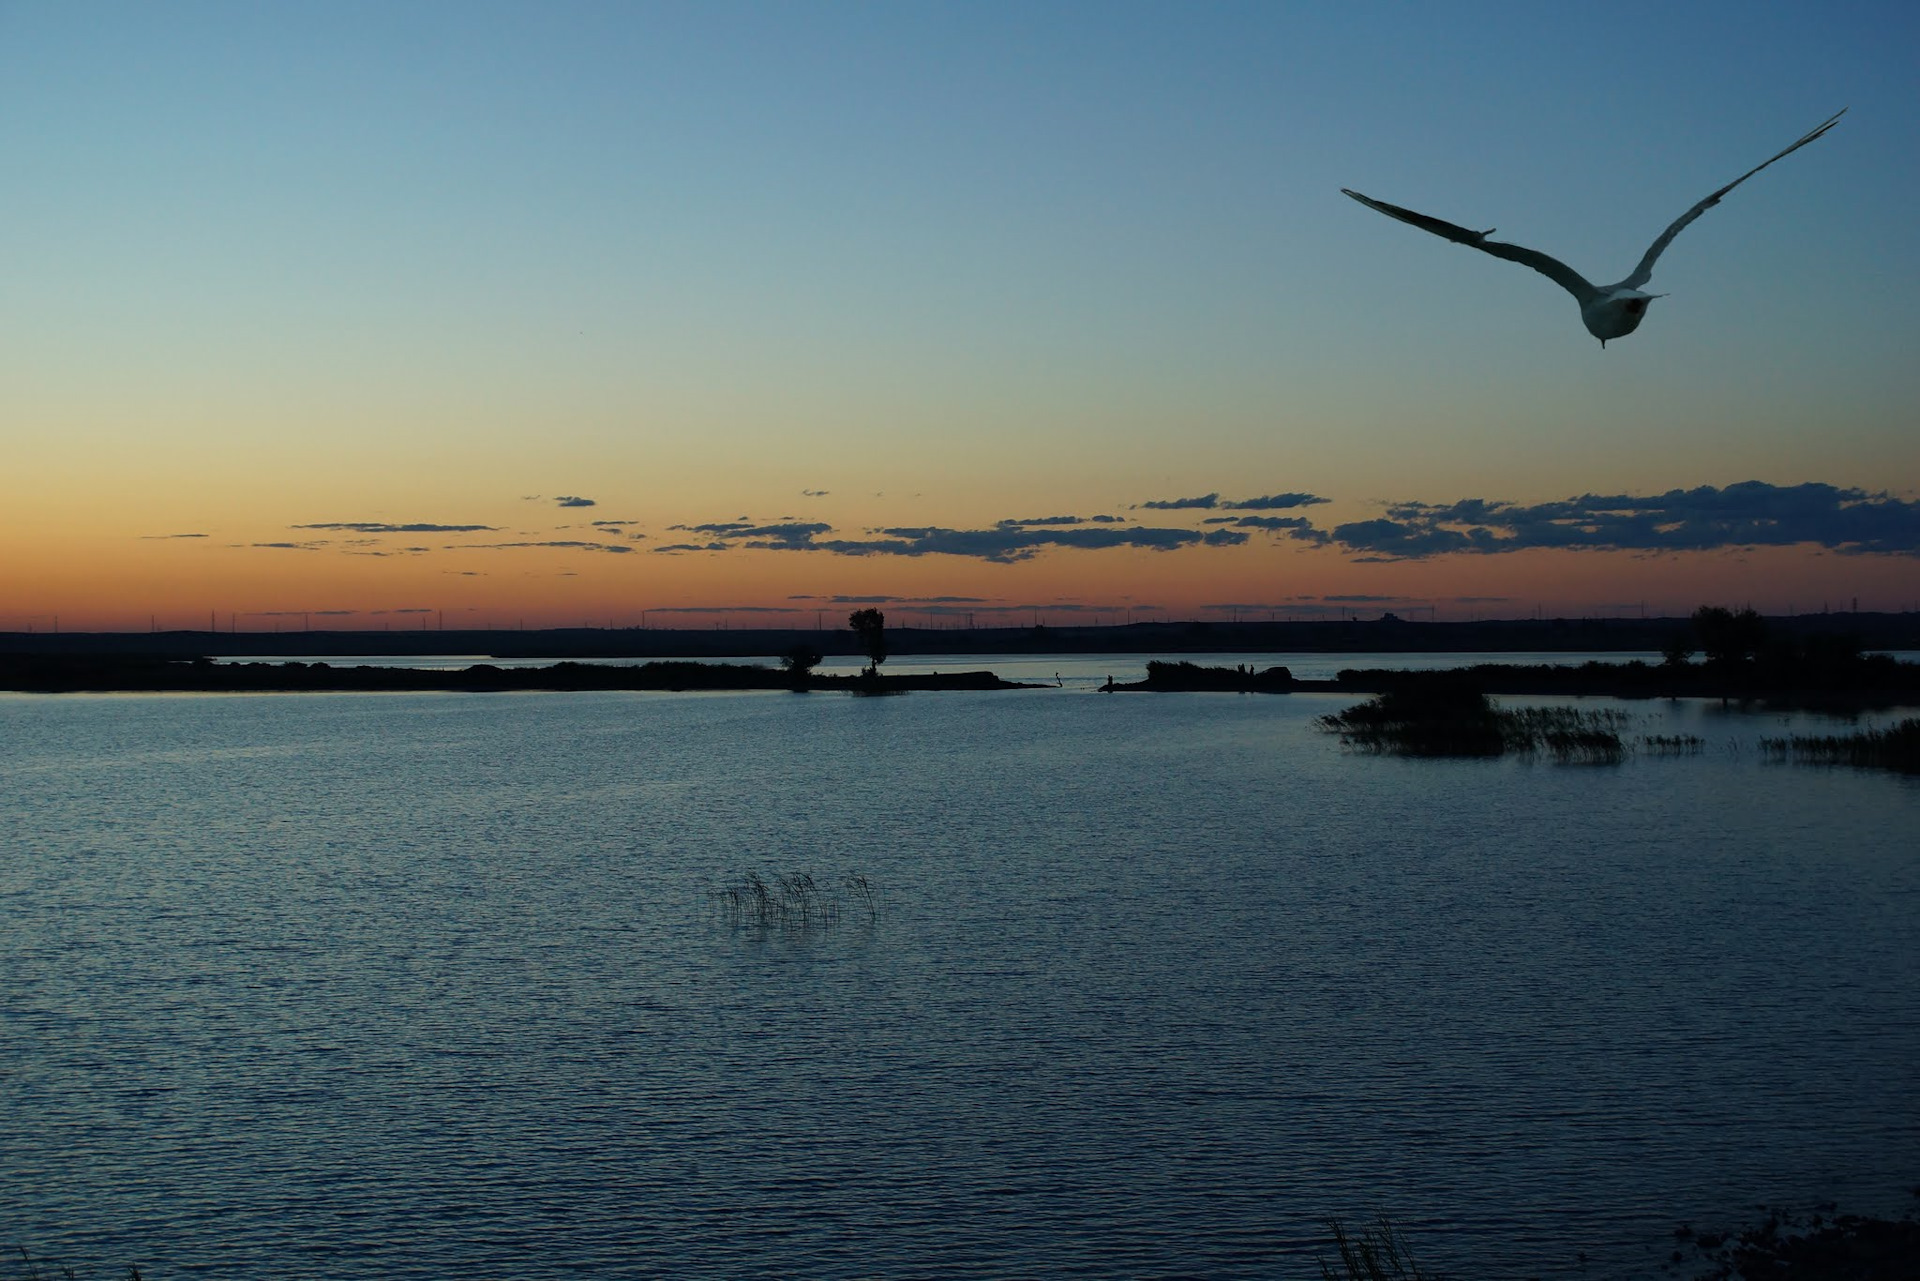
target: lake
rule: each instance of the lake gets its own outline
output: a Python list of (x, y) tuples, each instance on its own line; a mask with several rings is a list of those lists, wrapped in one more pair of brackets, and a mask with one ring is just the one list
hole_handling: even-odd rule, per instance
[[(442, 1278), (457, 1276), (1316, 1276), (1328, 1218), (1392, 1214), (1424, 1263), (1470, 1278), (1658, 1276), (1678, 1225), (1743, 1227), (1759, 1202), (1898, 1210), (1920, 1168), (1920, 779), (1765, 761), (1758, 738), (1823, 723), (1690, 703), (1582, 703), (1627, 710), (1640, 733), (1699, 734), (1704, 750), (1595, 768), (1534, 761), (1412, 761), (1347, 752), (1312, 721), (1353, 701), (1335, 696), (1097, 695), (1112, 657), (954, 660), (1024, 679), (1051, 665), (1066, 688), (879, 698), (777, 694), (0, 696), (0, 1172), (0, 1238), (91, 1275)], [(793, 871), (868, 878), (874, 905), (793, 930), (730, 918), (711, 891)]]

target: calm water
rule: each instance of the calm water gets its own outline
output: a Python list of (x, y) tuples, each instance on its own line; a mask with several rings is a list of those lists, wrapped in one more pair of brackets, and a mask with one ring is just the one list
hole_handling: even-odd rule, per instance
[[(95, 1275), (415, 1278), (466, 1276), (1311, 1276), (1326, 1217), (1394, 1213), (1426, 1261), (1470, 1278), (1654, 1275), (1678, 1222), (1741, 1224), (1760, 1200), (1895, 1209), (1920, 1168), (1920, 783), (1890, 775), (1767, 764), (1756, 741), (1787, 726), (1696, 704), (1627, 704), (1645, 731), (1702, 733), (1705, 753), (1598, 768), (1516, 762), (1410, 762), (1348, 754), (1310, 725), (1342, 698), (1099, 695), (1068, 689), (901, 697), (616, 694), (0, 698), (0, 1236)], [(798, 936), (729, 925), (706, 897), (733, 874), (863, 872), (879, 890), (877, 914)]]

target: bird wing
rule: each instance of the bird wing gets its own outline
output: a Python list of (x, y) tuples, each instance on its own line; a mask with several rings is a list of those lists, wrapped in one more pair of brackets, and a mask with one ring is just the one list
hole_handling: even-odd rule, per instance
[(1478, 249), (1495, 257), (1527, 266), (1549, 278), (1571, 293), (1584, 306), (1598, 292), (1592, 284), (1566, 264), (1546, 254), (1520, 246), (1485, 239), (1492, 232), (1478, 232), (1369, 197), (1355, 191), (1342, 188), (1343, 193), (1377, 211), (1452, 241)]
[(1651, 245), (1631, 275), (1621, 282), (1621, 287), (1638, 289), (1649, 281), (1656, 261), (1675, 237), (1707, 209), (1717, 204), (1721, 198), (1747, 179), (1773, 163), (1822, 136), (1847, 112), (1843, 109), (1785, 149), (1704, 198), (1671, 224)]

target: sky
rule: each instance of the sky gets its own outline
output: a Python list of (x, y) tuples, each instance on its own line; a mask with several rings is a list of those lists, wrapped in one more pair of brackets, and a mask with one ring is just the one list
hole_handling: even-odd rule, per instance
[[(1775, 612), (1920, 607), (1920, 246), (1920, 11), (1906, 4), (821, 3), (0, 2), (0, 630), (832, 625), (867, 603), (910, 625), (1343, 616), (1484, 617), (1669, 615), (1714, 602)], [(1339, 194), (1345, 186), (1559, 256), (1595, 281), (1619, 280), (1675, 216), (1845, 107), (1840, 124), (1703, 213), (1660, 258), (1641, 330), (1601, 348), (1568, 295), (1543, 277), (1383, 217)]]

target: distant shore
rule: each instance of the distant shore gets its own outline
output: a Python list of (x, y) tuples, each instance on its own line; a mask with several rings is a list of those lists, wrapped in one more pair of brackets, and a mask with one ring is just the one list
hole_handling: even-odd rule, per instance
[[(1016, 690), (1052, 687), (1003, 679), (990, 670), (866, 674), (795, 673), (778, 665), (679, 660), (620, 663), (560, 661), (549, 665), (504, 667), (482, 661), (459, 667), (420, 668), (303, 661), (214, 662), (210, 659), (76, 654), (0, 655), (0, 691), (47, 693), (75, 692), (232, 693), (260, 692), (781, 691), (881, 694), (941, 690)], [(1330, 693), (1364, 696), (1418, 687), (1448, 686), (1507, 696), (1721, 699), (1840, 709), (1920, 705), (1920, 665), (1869, 654), (1835, 667), (1643, 663), (1519, 664), (1483, 663), (1420, 671), (1385, 668), (1344, 669), (1332, 680), (1296, 680), (1285, 667), (1224, 666), (1182, 661), (1150, 661), (1146, 679), (1097, 687), (1109, 693), (1215, 692), (1253, 694)]]
[(1545, 697), (1702, 698), (1817, 708), (1853, 709), (1878, 706), (1920, 706), (1920, 664), (1899, 662), (1883, 655), (1849, 656), (1833, 662), (1653, 663), (1646, 662), (1558, 664), (1482, 662), (1458, 667), (1414, 671), (1386, 668), (1344, 669), (1332, 680), (1295, 680), (1284, 667), (1212, 666), (1185, 661), (1149, 663), (1146, 680), (1104, 687), (1116, 692), (1210, 691), (1252, 693), (1342, 693), (1360, 695), (1445, 687), (1492, 695)]
[[(1186, 621), (984, 627), (915, 626), (903, 610), (886, 623), (887, 648), (894, 655), (1135, 654), (1140, 655), (1410, 653), (1444, 654), (1659, 653), (1690, 625), (1686, 617), (1504, 619), (1436, 622), (1387, 614), (1369, 619)], [(475, 661), (584, 658), (770, 660), (802, 644), (828, 657), (865, 656), (859, 637), (843, 626), (811, 628), (705, 629), (682, 628), (428, 629), (415, 626), (384, 630), (173, 630), (142, 632), (0, 632), (0, 655), (79, 655), (154, 658), (319, 658), (379, 656), (472, 655)], [(1781, 638), (1847, 637), (1867, 651), (1920, 650), (1920, 613), (1833, 612), (1768, 617), (1767, 632)]]
[(80, 655), (0, 656), (0, 689), (16, 692), (174, 692), (181, 693), (625, 691), (731, 691), (776, 690), (878, 694), (933, 690), (1000, 690), (1038, 687), (1004, 680), (989, 671), (890, 675), (794, 673), (773, 666), (680, 660), (624, 664), (560, 662), (551, 665), (502, 667), (487, 663), (442, 669), (300, 662), (214, 662), (210, 660)]

